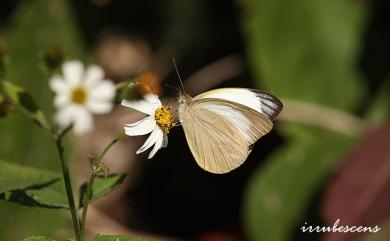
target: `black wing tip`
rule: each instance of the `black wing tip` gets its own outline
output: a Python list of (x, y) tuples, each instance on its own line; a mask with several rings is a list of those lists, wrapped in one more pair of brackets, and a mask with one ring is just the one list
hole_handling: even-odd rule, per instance
[(259, 90), (255, 89), (251, 89), (251, 91), (255, 93), (260, 99), (261, 103), (267, 107), (262, 110), (270, 117), (271, 120), (275, 119), (278, 114), (282, 111), (283, 107), (283, 103), (275, 96), (269, 93)]

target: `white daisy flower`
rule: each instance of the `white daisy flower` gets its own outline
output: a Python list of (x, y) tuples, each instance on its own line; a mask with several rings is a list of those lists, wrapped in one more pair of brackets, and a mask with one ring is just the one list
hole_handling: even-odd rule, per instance
[(114, 85), (111, 81), (104, 79), (104, 72), (102, 68), (96, 65), (92, 65), (85, 70), (83, 64), (79, 61), (68, 61), (63, 64), (62, 69), (63, 76), (53, 76), (50, 80), (50, 87), (55, 93), (54, 104), (57, 109), (57, 113), (55, 115), (55, 120), (62, 128), (74, 123), (74, 130), (76, 134), (81, 134), (86, 132), (92, 130), (94, 125), (93, 120), (93, 114), (102, 114), (110, 112), (113, 107), (113, 101), (116, 91)]
[(127, 135), (132, 136), (147, 135), (145, 134), (151, 133), (143, 145), (137, 150), (136, 154), (143, 152), (149, 148), (153, 145), (154, 146), (148, 157), (148, 159), (152, 158), (158, 150), (168, 145), (168, 140), (167, 135), (169, 131), (175, 124), (172, 112), (171, 111), (171, 107), (167, 106), (163, 106), (157, 95), (153, 94), (146, 94), (143, 100), (131, 101), (123, 100), (122, 105), (136, 110), (143, 113), (147, 114), (147, 117), (137, 122), (130, 124), (126, 124), (124, 128)]

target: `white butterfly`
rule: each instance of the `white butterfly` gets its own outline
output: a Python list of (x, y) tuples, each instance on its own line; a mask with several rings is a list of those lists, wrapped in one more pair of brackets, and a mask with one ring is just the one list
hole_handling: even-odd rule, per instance
[(273, 126), (272, 120), (279, 114), (283, 106), (280, 100), (270, 94), (258, 90), (239, 88), (223, 88), (206, 92), (193, 98), (189, 95), (185, 94), (179, 96), (179, 118), (184, 130), (185, 135), (191, 151), (196, 161), (200, 167), (207, 171), (220, 174), (229, 172), (240, 166), (247, 158), (255, 142), (270, 131)]

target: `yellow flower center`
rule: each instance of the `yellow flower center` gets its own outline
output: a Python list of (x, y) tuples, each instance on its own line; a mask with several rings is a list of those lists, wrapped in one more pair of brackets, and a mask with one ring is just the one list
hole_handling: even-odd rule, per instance
[(79, 104), (84, 104), (86, 100), (87, 96), (87, 92), (86, 91), (83, 87), (79, 86), (80, 87), (77, 87), (72, 90), (71, 97), (72, 102)]
[(169, 130), (177, 124), (174, 121), (174, 117), (172, 112), (171, 111), (171, 107), (167, 106), (162, 106), (155, 111), (155, 118), (156, 122), (160, 127), (165, 134), (169, 133)]

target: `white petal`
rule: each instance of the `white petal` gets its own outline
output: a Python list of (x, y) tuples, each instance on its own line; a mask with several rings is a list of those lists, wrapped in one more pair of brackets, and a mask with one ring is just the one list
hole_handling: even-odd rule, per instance
[(104, 77), (104, 72), (102, 68), (100, 66), (96, 65), (92, 65), (87, 68), (84, 78), (85, 84), (85, 85), (89, 87), (93, 87), (99, 84)]
[(70, 103), (70, 99), (68, 98), (71, 97), (67, 94), (57, 94), (54, 98), (54, 105), (55, 107), (60, 109), (61, 108), (62, 108)]
[(62, 68), (65, 81), (72, 86), (74, 86), (80, 84), (83, 77), (84, 68), (82, 63), (79, 61), (69, 61), (64, 63)]
[(132, 101), (124, 100), (123, 99), (121, 104), (123, 105), (123, 106), (131, 108), (143, 113), (153, 116), (154, 116), (156, 108), (150, 103), (144, 100)]
[(56, 112), (55, 118), (56, 122), (63, 128), (68, 126), (73, 123), (74, 125), (74, 132), (77, 134), (81, 134), (92, 129), (93, 127), (93, 120), (92, 116), (86, 109), (81, 106), (73, 105), (68, 105), (60, 110), (57, 114)]
[(125, 125), (124, 130), (125, 128), (125, 133), (130, 136), (133, 136), (144, 135), (153, 131), (156, 126), (156, 122), (152, 116), (149, 116), (145, 118), (137, 123), (137, 125), (129, 124), (131, 125)]
[(77, 109), (77, 114), (73, 122), (74, 124), (74, 130), (75, 134), (83, 134), (93, 129), (94, 125), (93, 121), (93, 117), (92, 114), (85, 109), (80, 107), (80, 108)]
[(136, 126), (142, 122), (143, 122), (145, 118), (149, 118), (151, 116), (147, 116), (149, 117), (146, 117), (143, 119), (139, 121), (133, 123), (125, 124), (126, 127), (132, 127)]
[(139, 154), (150, 148), (153, 144), (155, 144), (157, 140), (159, 135), (161, 135), (162, 132), (159, 127), (155, 127), (155, 128), (145, 142), (136, 152), (136, 154)]
[(114, 99), (116, 92), (115, 87), (112, 81), (106, 80), (104, 81), (102, 81), (89, 89), (89, 98), (93, 100), (99, 100), (97, 101), (106, 100), (110, 101)]
[[(163, 141), (163, 135), (164, 135), (162, 131), (160, 130), (161, 131), (159, 135), (158, 134), (157, 139), (153, 148), (148, 157), (148, 159), (151, 159), (159, 149), (161, 149)], [(160, 129), (159, 127), (158, 129)]]
[(168, 146), (168, 138), (167, 134), (164, 134), (163, 137), (162, 147), (164, 148)]
[(51, 89), (52, 90), (56, 93), (58, 94), (61, 93), (66, 94), (68, 93), (70, 88), (69, 87), (67, 83), (59, 76), (52, 76), (49, 81), (49, 85)]
[(60, 125), (62, 127), (66, 127), (72, 123), (74, 118), (73, 117), (76, 113), (74, 106), (70, 105), (59, 110), (55, 115), (55, 119), (56, 123)]
[(109, 101), (96, 101), (88, 100), (86, 104), (87, 109), (93, 113), (98, 114), (105, 114), (111, 112), (111, 111), (113, 108), (113, 103)]
[(153, 94), (146, 94), (148, 95), (144, 95), (144, 99), (155, 106), (156, 109), (160, 107), (161, 107), (161, 102), (158, 97), (157, 95)]

